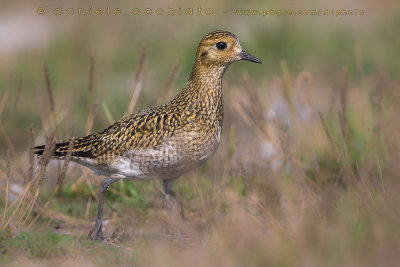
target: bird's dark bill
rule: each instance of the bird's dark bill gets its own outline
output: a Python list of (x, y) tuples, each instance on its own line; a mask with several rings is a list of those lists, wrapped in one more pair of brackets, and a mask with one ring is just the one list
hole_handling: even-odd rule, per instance
[(259, 63), (261, 64), (262, 62), (261, 60), (255, 57), (244, 51), (243, 50), (240, 54), (241, 59), (243, 60), (247, 60), (252, 62)]

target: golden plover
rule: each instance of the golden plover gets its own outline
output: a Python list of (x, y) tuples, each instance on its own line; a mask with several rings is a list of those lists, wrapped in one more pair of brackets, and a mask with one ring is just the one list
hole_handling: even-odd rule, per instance
[[(246, 60), (261, 64), (259, 59), (243, 51), (237, 37), (230, 32), (218, 30), (207, 34), (201, 41), (197, 50), (195, 62), (187, 83), (180, 93), (167, 103), (143, 110), (123, 118), (101, 132), (91, 134), (87, 136), (76, 138), (73, 144), (71, 160), (92, 169), (98, 174), (108, 177), (101, 184), (98, 202), (98, 213), (96, 222), (89, 232), (90, 240), (102, 240), (102, 230), (103, 208), (106, 190), (111, 184), (121, 179), (129, 180), (138, 179), (161, 179), (164, 185), (165, 197), (169, 197), (173, 181), (189, 170), (205, 162), (216, 150), (220, 141), (223, 117), (222, 77), (227, 67), (232, 63), (239, 60)], [(67, 155), (70, 139), (55, 145), (54, 158), (61, 159)], [(46, 146), (36, 146), (35, 154), (42, 155)]]

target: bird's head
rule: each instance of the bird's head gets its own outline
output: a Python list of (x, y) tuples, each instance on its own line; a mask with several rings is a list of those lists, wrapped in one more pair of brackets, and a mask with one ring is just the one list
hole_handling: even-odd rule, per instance
[(229, 64), (239, 60), (246, 60), (257, 63), (262, 63), (261, 60), (243, 51), (238, 39), (235, 35), (227, 31), (218, 30), (210, 33), (205, 36), (201, 41), (198, 48), (197, 53), (197, 60), (201, 65), (206, 66), (228, 66)]

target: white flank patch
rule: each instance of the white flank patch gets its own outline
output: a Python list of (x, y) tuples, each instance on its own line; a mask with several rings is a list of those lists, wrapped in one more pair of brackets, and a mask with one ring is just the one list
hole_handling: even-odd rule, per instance
[(143, 177), (144, 173), (140, 170), (139, 165), (139, 163), (134, 161), (134, 159), (127, 157), (121, 157), (113, 163), (109, 165), (109, 168), (112, 169), (116, 170), (116, 176), (123, 178), (132, 178), (132, 179), (136, 178), (140, 179), (141, 178), (146, 178), (148, 177)]
[(221, 128), (218, 132), (217, 137), (217, 144), (219, 144), (221, 136)]

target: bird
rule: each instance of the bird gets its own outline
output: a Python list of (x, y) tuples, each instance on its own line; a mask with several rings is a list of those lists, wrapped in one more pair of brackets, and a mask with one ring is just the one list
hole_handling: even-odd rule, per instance
[[(103, 209), (106, 191), (111, 184), (120, 180), (136, 180), (157, 179), (162, 180), (165, 199), (169, 198), (172, 191), (172, 185), (174, 181), (188, 171), (199, 166), (208, 160), (216, 150), (220, 142), (224, 115), (223, 106), (222, 81), (224, 73), (229, 65), (235, 61), (244, 60), (262, 64), (262, 61), (246, 52), (242, 48), (237, 37), (233, 33), (222, 30), (216, 30), (205, 35), (198, 46), (193, 67), (187, 83), (179, 93), (169, 101), (157, 106), (148, 108), (126, 116), (102, 131), (56, 143), (52, 152), (52, 158), (63, 160), (70, 151), (72, 161), (89, 168), (99, 175), (106, 177), (101, 183), (98, 200), (98, 210), (96, 222), (89, 232), (88, 237), (92, 240), (104, 240), (102, 233)], [(39, 158), (44, 152), (47, 145), (35, 146), (34, 152)]]

